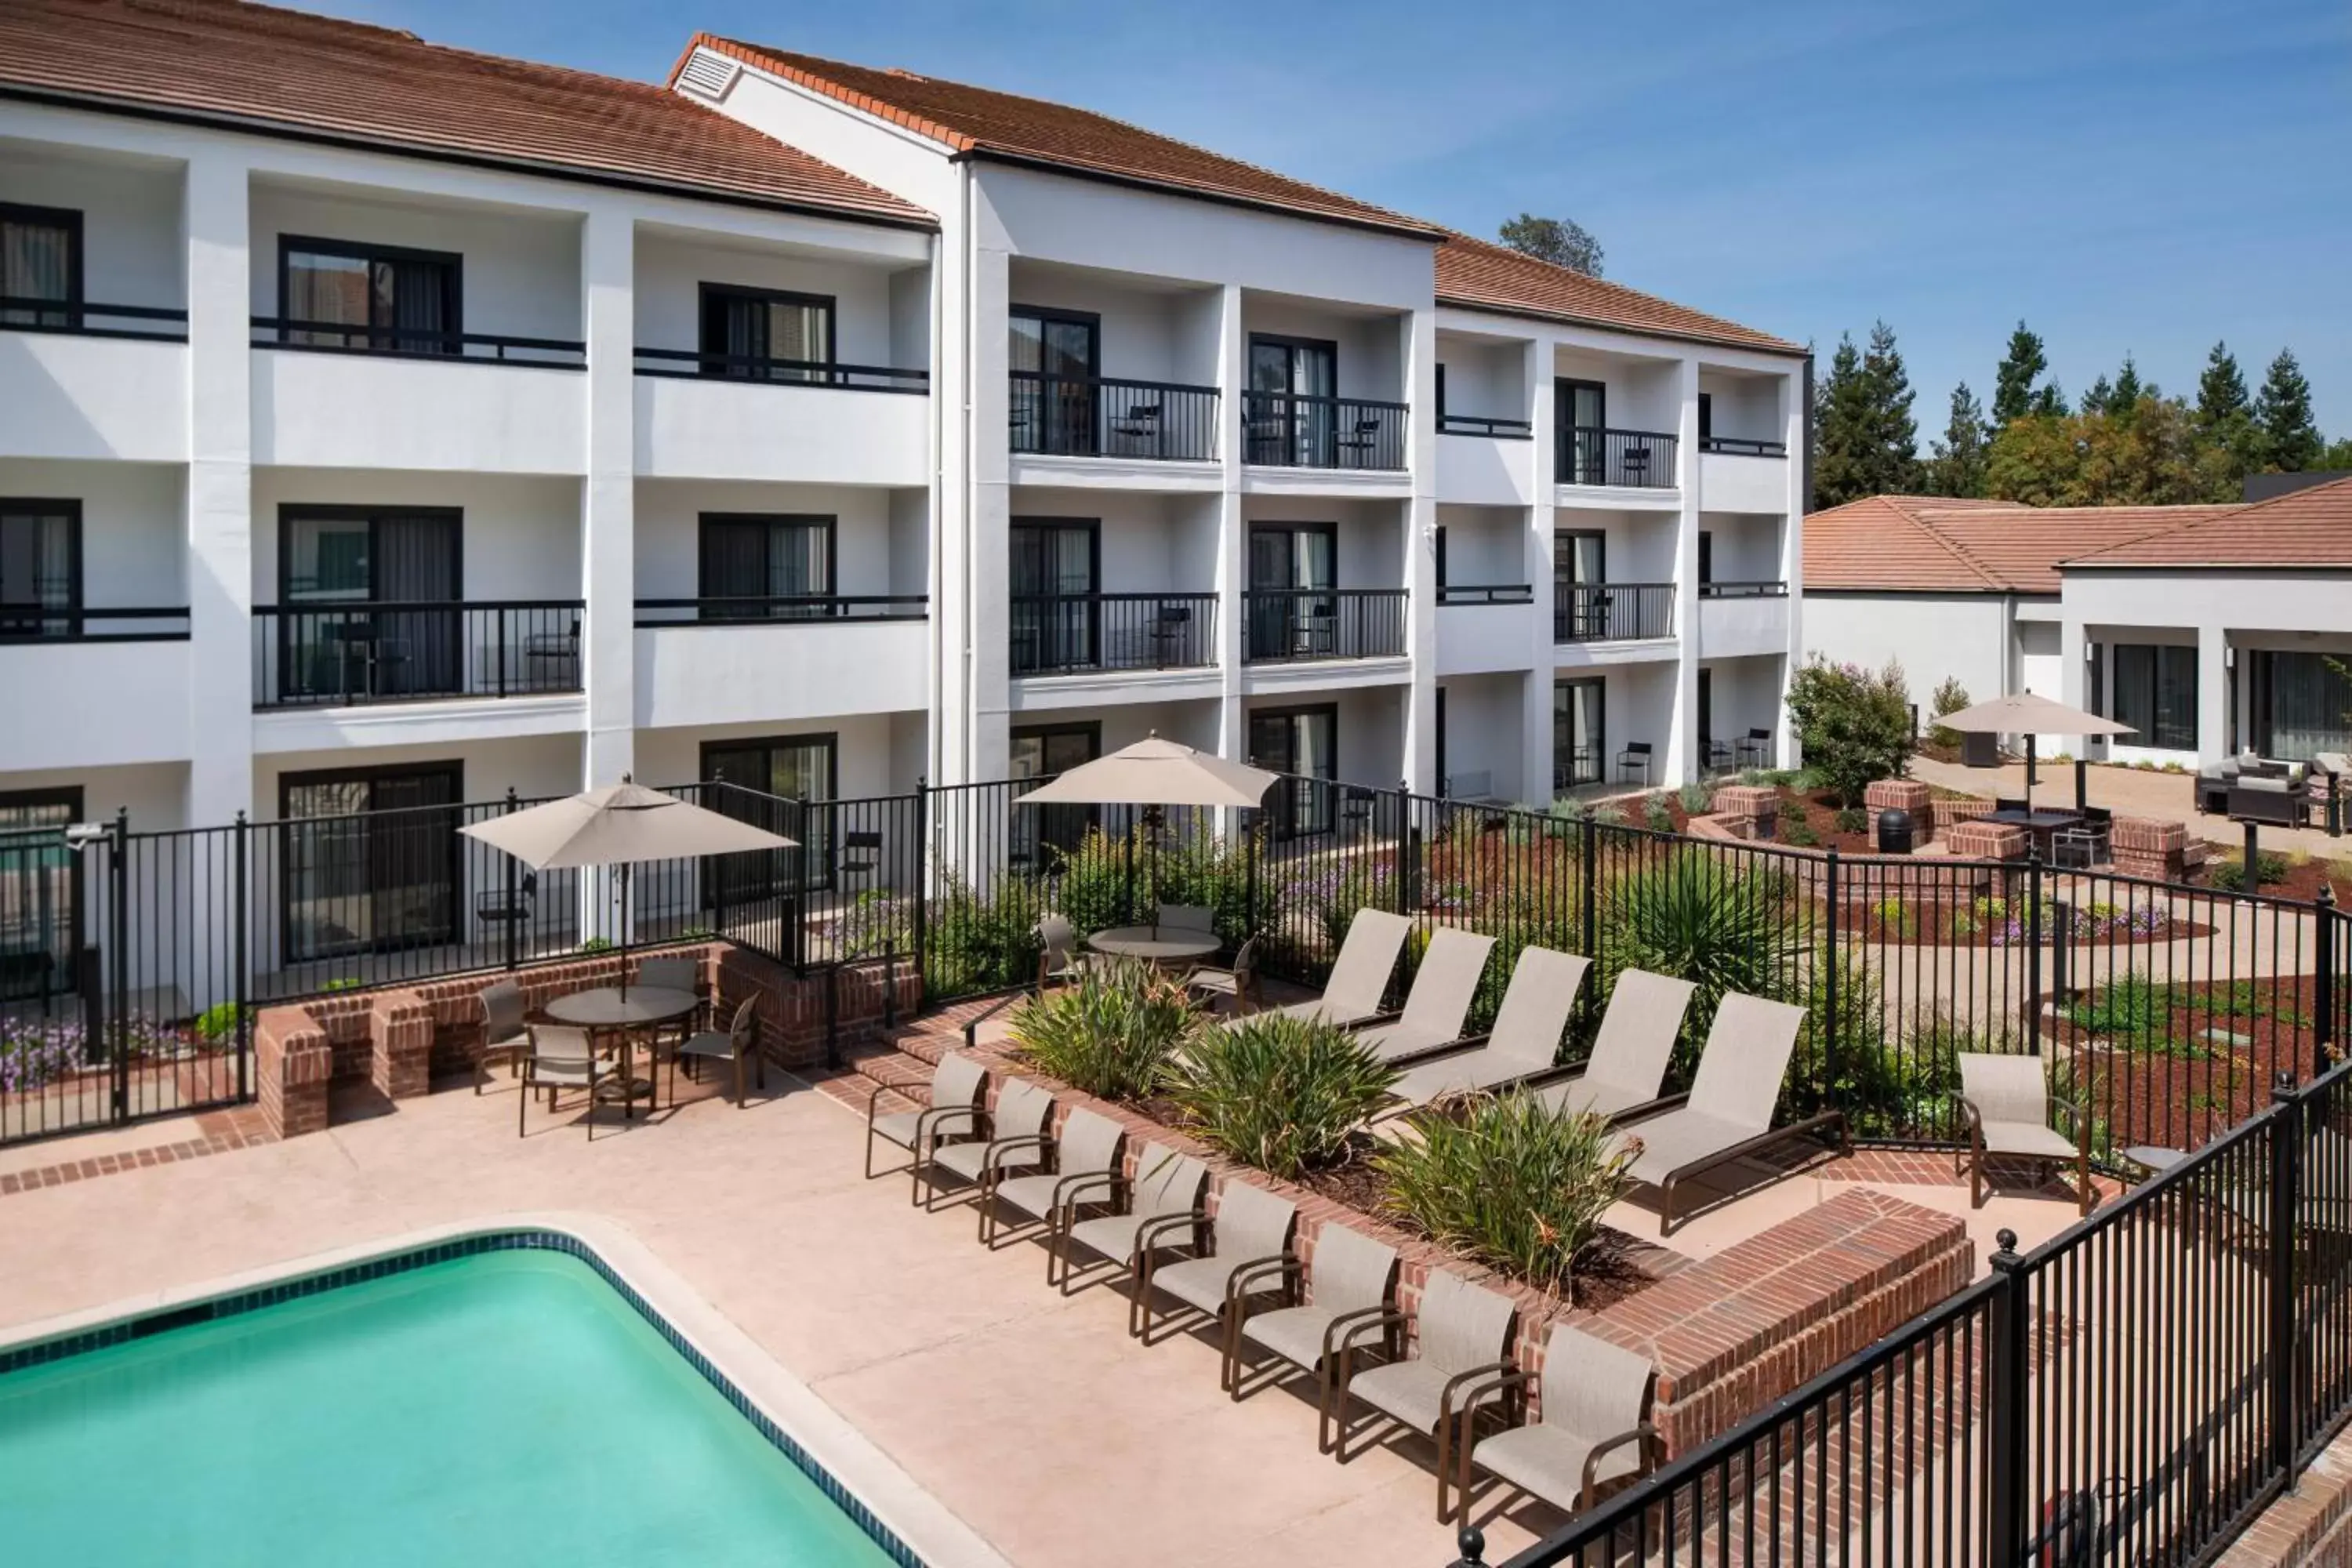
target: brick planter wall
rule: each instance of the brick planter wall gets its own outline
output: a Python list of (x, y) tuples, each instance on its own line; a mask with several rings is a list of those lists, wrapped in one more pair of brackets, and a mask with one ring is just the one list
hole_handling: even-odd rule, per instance
[(1963, 858), (2022, 861), (2027, 858), (2030, 844), (2025, 828), (2012, 824), (1993, 824), (1969, 819), (1956, 825), (1945, 837), (1950, 855)]
[(2185, 823), (2120, 816), (2114, 818), (2111, 826), (2111, 851), (2116, 871), (2121, 875), (2159, 881), (2182, 881), (2188, 869), (2189, 831)]
[(1769, 787), (1735, 784), (1721, 787), (1715, 796), (1714, 812), (1733, 837), (1743, 839), (1770, 838), (1778, 814), (1778, 791)]
[(369, 1024), (371, 1045), (369, 1077), (372, 1087), (387, 1099), (396, 1100), (424, 1094), (429, 1088), (434, 1027), (432, 1013), (413, 990), (394, 990), (373, 993)]
[(1948, 838), (1952, 830), (1962, 824), (1979, 819), (1997, 808), (1994, 801), (1974, 798), (1947, 798), (1931, 802), (1935, 830), (1937, 835)]
[(1874, 847), (1878, 841), (1879, 817), (1884, 811), (1899, 809), (1908, 813), (1912, 821), (1915, 846), (1927, 842), (1933, 833), (1930, 790), (1925, 783), (1908, 779), (1891, 779), (1874, 782), (1865, 786), (1865, 803), (1869, 840)]
[(257, 1017), (253, 1033), (257, 1100), (268, 1130), (279, 1139), (324, 1130), (328, 1123), (328, 1090), (332, 1070), (332, 1052), (326, 1033), (303, 1006), (266, 1008)]

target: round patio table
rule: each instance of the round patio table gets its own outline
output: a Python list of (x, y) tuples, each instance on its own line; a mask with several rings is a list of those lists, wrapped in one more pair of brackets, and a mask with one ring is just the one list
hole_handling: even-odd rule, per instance
[(677, 988), (635, 986), (624, 993), (617, 987), (596, 988), (553, 999), (543, 1009), (551, 1018), (596, 1033), (619, 1032), (622, 1052), (621, 1075), (625, 1121), (630, 1119), (641, 1085), (647, 1099), (654, 1100), (654, 1080), (637, 1080), (633, 1072), (634, 1037), (637, 1030), (688, 1016), (701, 1005), (702, 998), (694, 992)]
[(1213, 932), (1174, 927), (1137, 926), (1109, 929), (1088, 935), (1086, 940), (1088, 946), (1105, 954), (1140, 958), (1155, 963), (1174, 963), (1214, 954), (1223, 944)]

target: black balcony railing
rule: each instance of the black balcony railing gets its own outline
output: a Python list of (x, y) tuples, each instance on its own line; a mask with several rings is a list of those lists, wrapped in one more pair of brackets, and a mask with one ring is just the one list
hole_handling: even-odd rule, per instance
[(1407, 407), (1404, 404), (1253, 391), (1244, 394), (1245, 461), (1256, 465), (1347, 469), (1395, 470), (1404, 468)]
[(1703, 598), (1786, 597), (1788, 591), (1787, 582), (1780, 580), (1729, 580), (1700, 583), (1697, 595)]
[(584, 605), (576, 600), (520, 602), (356, 602), (254, 608), (254, 704), (258, 709), (349, 705), (454, 698), (500, 698), (579, 691), (582, 688), (581, 636)]
[(1528, 420), (1476, 416), (1442, 411), (1436, 418), (1439, 434), (1488, 437), (1513, 439), (1532, 439), (1533, 423)]
[(1787, 447), (1783, 441), (1715, 436), (1701, 437), (1700, 447), (1703, 452), (1733, 455), (1775, 458), (1786, 458)]
[(1443, 584), (1437, 588), (1437, 603), (1442, 605), (1526, 605), (1533, 602), (1533, 585), (1527, 584)]
[(437, 358), (547, 368), (583, 369), (587, 359), (583, 342), (543, 338), (320, 321), (289, 318), (257, 316), (252, 320), (253, 347), (410, 358)]
[(921, 395), (929, 391), (929, 371), (781, 358), (640, 347), (635, 349), (635, 374), (677, 378), (740, 380), (771, 384), (831, 387), (840, 389)]
[(1302, 590), (1251, 590), (1244, 595), (1247, 662), (1266, 663), (1402, 656), (1406, 645), (1407, 593), (1402, 589), (1306, 589)]
[(1559, 431), (1556, 480), (1561, 484), (1635, 488), (1674, 488), (1677, 485), (1676, 458), (1677, 438), (1674, 434), (1583, 426), (1561, 426)]
[(1172, 460), (1216, 459), (1219, 395), (1216, 388), (1129, 380), (1059, 376), (1018, 370), (1009, 372), (1009, 447), (1016, 453)]
[(185, 641), (190, 637), (188, 607), (57, 607), (9, 605), (0, 606), (0, 646), (61, 642), (91, 643)]
[(1673, 613), (1675, 590), (1673, 584), (1561, 584), (1555, 587), (1555, 640), (1562, 643), (1660, 638), (1674, 635)]
[(1014, 595), (1010, 602), (1010, 672), (1016, 676), (1054, 675), (1092, 670), (1141, 670), (1206, 667), (1216, 663), (1215, 626), (1216, 596), (1213, 593)]
[(635, 601), (635, 626), (645, 628), (688, 626), (734, 626), (794, 622), (825, 622), (893, 620), (923, 620), (928, 613), (928, 595), (814, 595), (641, 598)]
[(97, 337), (184, 342), (186, 338), (186, 310), (55, 300), (37, 297), (0, 296), (0, 330), (74, 334)]

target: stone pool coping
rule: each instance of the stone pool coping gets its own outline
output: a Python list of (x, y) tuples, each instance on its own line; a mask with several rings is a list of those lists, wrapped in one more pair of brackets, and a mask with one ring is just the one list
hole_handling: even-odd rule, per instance
[[(448, 1224), (371, 1240), (184, 1286), (142, 1292), (110, 1303), (0, 1330), (0, 1360), (47, 1342), (80, 1338), (130, 1322), (457, 1242), (537, 1232), (572, 1242), (639, 1300), (722, 1379), (824, 1471), (926, 1568), (1011, 1568), (1010, 1563), (963, 1521), (921, 1488), (868, 1438), (793, 1376), (623, 1226), (594, 1215), (546, 1212), (512, 1214)], [(835, 1499), (855, 1519), (856, 1509)]]

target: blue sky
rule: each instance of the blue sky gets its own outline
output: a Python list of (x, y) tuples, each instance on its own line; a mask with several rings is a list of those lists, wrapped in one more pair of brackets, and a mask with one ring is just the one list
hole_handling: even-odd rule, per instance
[(2292, 346), (2313, 382), (2323, 430), (2352, 436), (2352, 6), (2344, 0), (2241, 0), (2237, 3), (1895, 3), (1412, 5), (1402, 0), (955, 4), (948, 0), (296, 0), (454, 44), (657, 80), (694, 27), (1076, 102), (1476, 234), (1524, 209), (1573, 216), (1601, 237), (1609, 277), (1819, 347), (1884, 317), (1896, 329), (1916, 390), (1922, 444), (1943, 428), (1950, 386), (1964, 377), (1984, 399), (2009, 329), (2021, 316), (2042, 334), (2070, 396), (2133, 352), (2144, 376), (2189, 393), (2214, 340), (2228, 341), (2252, 386), (2280, 346)]

